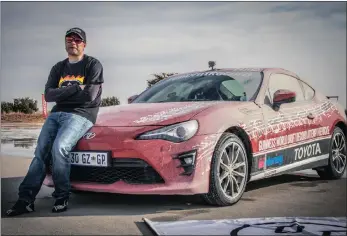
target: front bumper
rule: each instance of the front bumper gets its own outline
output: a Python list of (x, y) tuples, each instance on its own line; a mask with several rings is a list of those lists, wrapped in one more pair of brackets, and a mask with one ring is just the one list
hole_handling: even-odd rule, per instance
[[(101, 151), (109, 150), (112, 154), (112, 163), (110, 167), (87, 167), (71, 166), (71, 174), (70, 176), (72, 189), (87, 191), (116, 193), (135, 194), (142, 194), (187, 195), (204, 193), (208, 192), (209, 186), (209, 182), (210, 164), (215, 144), (220, 135), (203, 135), (196, 136), (184, 143), (173, 143), (161, 140), (134, 140), (132, 139), (108, 143), (107, 139), (103, 141), (101, 146), (101, 140), (87, 141), (80, 142), (76, 149), (80, 150)], [(54, 186), (51, 175), (51, 166), (47, 167), (48, 172), (44, 182), (45, 185), (52, 187)]]

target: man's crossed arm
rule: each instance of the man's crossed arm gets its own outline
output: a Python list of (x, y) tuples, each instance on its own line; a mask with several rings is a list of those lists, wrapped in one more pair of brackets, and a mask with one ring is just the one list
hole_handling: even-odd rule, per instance
[(58, 75), (54, 66), (51, 71), (47, 82), (45, 86), (45, 100), (48, 102), (55, 102), (59, 104), (84, 104), (82, 103), (93, 101), (96, 97), (103, 82), (103, 68), (100, 62), (96, 61), (91, 64), (86, 78), (88, 84), (79, 86), (81, 85), (76, 84), (69, 86), (61, 88), (57, 88)]

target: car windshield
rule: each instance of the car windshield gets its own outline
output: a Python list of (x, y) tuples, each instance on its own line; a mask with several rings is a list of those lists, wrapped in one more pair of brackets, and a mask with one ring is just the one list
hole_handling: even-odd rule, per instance
[(173, 76), (163, 80), (148, 89), (137, 97), (132, 103), (148, 103), (171, 102), (200, 101), (247, 101), (252, 100), (262, 80), (262, 76), (260, 72), (249, 72), (245, 71), (243, 72), (209, 72), (183, 75)]

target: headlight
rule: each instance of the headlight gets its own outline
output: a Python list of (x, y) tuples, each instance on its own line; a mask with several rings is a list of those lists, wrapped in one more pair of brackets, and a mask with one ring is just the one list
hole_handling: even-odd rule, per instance
[(174, 142), (181, 142), (189, 140), (189, 139), (195, 135), (198, 129), (198, 123), (195, 119), (190, 121), (184, 122), (162, 128), (144, 133), (137, 137), (138, 140), (142, 140), (161, 139), (166, 140)]

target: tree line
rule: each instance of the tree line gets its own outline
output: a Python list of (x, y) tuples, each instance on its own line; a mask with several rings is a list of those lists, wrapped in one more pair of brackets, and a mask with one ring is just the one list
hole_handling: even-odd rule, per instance
[[(26, 98), (17, 98), (13, 99), (13, 102), (1, 102), (1, 114), (6, 113), (13, 113), (13, 112), (17, 113), (32, 114), (36, 112), (38, 112), (39, 108), (38, 107), (38, 101), (30, 98), (28, 97), (24, 97)], [(108, 106), (119, 105), (120, 103), (118, 97), (113, 96), (111, 97), (107, 97), (102, 99), (101, 106), (104, 107)]]
[(28, 98), (30, 97), (26, 97), (24, 98), (17, 98), (13, 99), (13, 102), (1, 102), (1, 113), (6, 113), (17, 112), (21, 113), (30, 114), (37, 112), (39, 110), (38, 107), (38, 102), (35, 100)]
[[(38, 105), (38, 101), (30, 98), (29, 97), (25, 97), (23, 98), (17, 98), (13, 99), (13, 102), (7, 102), (5, 101), (1, 102), (1, 113), (11, 113), (15, 112), (17, 113), (32, 114), (39, 111)], [(176, 73), (162, 73), (160, 74), (153, 74), (154, 78), (146, 81), (149, 88), (158, 82)], [(101, 106), (104, 107), (109, 106), (120, 105), (120, 103), (119, 98), (115, 96), (111, 96), (111, 97), (102, 98)]]
[[(38, 107), (38, 101), (30, 98), (29, 97), (25, 97), (23, 98), (17, 98), (13, 99), (13, 102), (1, 102), (1, 113), (10, 113), (14, 112), (28, 114), (32, 114), (36, 112), (38, 112), (39, 108)], [(162, 80), (172, 75), (177, 74), (175, 73), (162, 73), (158, 74), (153, 74), (154, 78), (149, 80), (147, 80), (147, 84), (148, 88), (152, 86)], [(120, 105), (120, 103), (119, 98), (115, 96), (111, 96), (111, 97), (102, 98), (101, 107)]]
[[(16, 112), (21, 113), (30, 114), (34, 113), (38, 111), (38, 104), (37, 100), (32, 99), (28, 97), (24, 97), (26, 98), (17, 98), (13, 99), (13, 102), (1, 102), (1, 113), (9, 113)], [(166, 73), (162, 72), (164, 73), (153, 74), (154, 78), (152, 79), (147, 80), (147, 88), (149, 88), (160, 81), (165, 79), (170, 76), (177, 74), (178, 73)], [(101, 106), (104, 107), (109, 106), (120, 105), (119, 97), (113, 96), (111, 97), (102, 98)], [(209, 61), (208, 64), (209, 68), (213, 70), (216, 63), (213, 61)]]
[[(149, 80), (147, 80), (147, 88), (149, 88), (160, 81), (167, 78), (168, 77), (179, 73), (160, 73), (158, 74), (153, 74), (154, 78)], [(211, 70), (215, 70), (216, 62), (217, 61), (208, 61), (208, 66)]]

